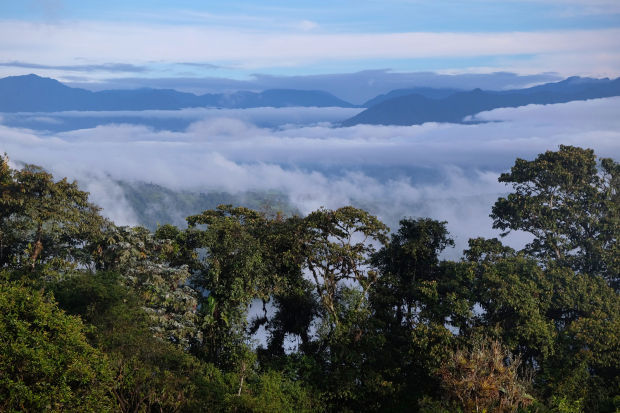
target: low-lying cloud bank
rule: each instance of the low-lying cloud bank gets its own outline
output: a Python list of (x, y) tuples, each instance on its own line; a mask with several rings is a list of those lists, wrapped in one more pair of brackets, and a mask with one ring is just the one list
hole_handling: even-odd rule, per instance
[[(432, 123), (408, 127), (358, 125), (350, 128), (333, 128), (326, 125), (288, 126), (272, 129), (257, 126), (240, 112), (233, 117), (206, 117), (193, 123), (183, 131), (156, 130), (144, 126), (119, 124), (101, 125), (95, 128), (48, 134), (0, 125), (0, 151), (6, 151), (13, 161), (39, 164), (60, 176), (77, 178), (109, 216), (119, 223), (135, 224), (135, 216), (115, 181), (146, 181), (176, 189), (203, 191), (214, 190), (233, 192), (275, 190), (288, 194), (291, 203), (305, 214), (321, 206), (332, 208), (350, 204), (370, 209), (394, 228), (403, 216), (428, 216), (449, 221), (449, 228), (457, 241), (456, 255), (464, 248), (470, 236), (497, 236), (488, 217), (492, 204), (507, 188), (497, 182), (498, 173), (512, 166), (516, 157), (531, 158), (546, 150), (555, 150), (561, 143), (593, 148), (599, 156), (620, 158), (620, 97), (582, 102), (495, 110), (479, 114), (474, 118), (482, 123), (464, 125)], [(520, 246), (527, 238), (518, 234), (509, 241)], [(427, 180), (424, 171), (432, 171)], [(272, 109), (272, 116), (282, 115)]]
[(281, 108), (259, 107), (261, 108), (239, 109), (190, 108), (178, 110), (107, 111), (80, 111), (0, 113), (6, 126), (26, 128), (51, 132), (62, 132), (79, 129), (90, 129), (103, 124), (129, 124), (146, 126), (156, 130), (183, 131), (194, 122), (223, 118), (231, 118), (263, 128), (279, 128), (283, 126), (306, 125), (340, 122), (359, 113), (364, 108), (355, 108), (293, 107)]

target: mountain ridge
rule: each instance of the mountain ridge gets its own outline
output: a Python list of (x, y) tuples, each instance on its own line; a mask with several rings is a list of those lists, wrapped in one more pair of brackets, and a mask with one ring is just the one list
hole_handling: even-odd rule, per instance
[(67, 86), (55, 79), (41, 77), (34, 74), (20, 76), (13, 76), (0, 79), (0, 112), (54, 112), (72, 110), (91, 110), (95, 111), (110, 110), (170, 110), (194, 107), (242, 108), (265, 107), (284, 107), (303, 106), (310, 107), (358, 107), (325, 91), (288, 89), (270, 89), (260, 92), (240, 91), (228, 94), (206, 94), (200, 95), (168, 89), (141, 88), (137, 89), (106, 90), (95, 92)]
[(620, 78), (614, 80), (583, 78), (572, 77), (559, 82), (545, 84), (528, 88), (503, 91), (486, 91), (479, 89), (467, 91), (459, 91), (446, 97), (434, 99), (417, 93), (408, 95), (399, 96), (384, 100), (341, 123), (341, 126), (352, 126), (360, 124), (385, 125), (396, 125), (405, 126), (433, 122), (463, 123), (466, 117), (485, 111), (503, 107), (517, 107), (532, 104), (549, 104), (616, 96), (620, 96)]
[(369, 100), (362, 105), (354, 105), (324, 91), (291, 89), (268, 89), (260, 92), (248, 91), (238, 91), (231, 93), (209, 93), (201, 95), (169, 89), (148, 88), (92, 91), (67, 86), (57, 80), (32, 74), (0, 78), (0, 112), (9, 113), (33, 112), (92, 111), (108, 111), (173, 110), (196, 107), (235, 109), (266, 107), (321, 107), (368, 108), (354, 116), (341, 122), (338, 126), (351, 126), (359, 124), (390, 125), (411, 125), (434, 122), (464, 123), (466, 118), (481, 112), (503, 107), (516, 107), (532, 104), (548, 104), (615, 96), (620, 96), (620, 78), (613, 80), (606, 78), (598, 79), (573, 76), (558, 82), (548, 83), (527, 88), (498, 91), (493, 90), (420, 87), (396, 89)]

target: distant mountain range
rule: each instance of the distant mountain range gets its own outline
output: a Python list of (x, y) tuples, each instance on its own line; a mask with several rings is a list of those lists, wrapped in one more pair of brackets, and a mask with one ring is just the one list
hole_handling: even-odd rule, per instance
[(0, 80), (0, 112), (53, 112), (73, 110), (89, 111), (148, 110), (160, 109), (170, 110), (194, 107), (243, 108), (266, 107), (292, 107), (296, 106), (313, 107), (357, 107), (353, 104), (344, 101), (327, 92), (307, 90), (275, 89), (259, 92), (241, 91), (228, 94), (210, 94), (198, 95), (167, 89), (154, 89), (146, 88), (130, 90), (109, 90), (94, 92), (83, 89), (69, 87), (56, 80), (32, 75), (7, 77)]
[(516, 107), (532, 104), (549, 104), (616, 96), (620, 96), (620, 78), (614, 80), (572, 77), (563, 81), (545, 84), (529, 88), (504, 91), (485, 91), (478, 89), (470, 91), (455, 91), (443, 90), (409, 89), (414, 92), (408, 95), (406, 90), (397, 90), (368, 101), (375, 104), (351, 118), (343, 122), (341, 126), (351, 126), (359, 124), (390, 125), (410, 125), (434, 122), (462, 123), (466, 117), (480, 112), (503, 107)]
[(416, 94), (422, 96), (433, 99), (440, 99), (445, 98), (455, 93), (463, 91), (463, 89), (445, 88), (417, 87), (415, 88), (399, 89), (393, 90), (385, 94), (379, 95), (365, 102), (362, 106), (368, 108), (388, 100), (399, 97)]
[[(169, 89), (159, 89), (109, 90), (94, 92), (83, 89), (69, 87), (56, 80), (32, 75), (0, 78), (0, 112), (11, 113), (26, 112), (95, 111), (111, 111), (172, 110), (194, 107), (224, 108), (229, 109), (267, 107), (331, 107), (360, 108), (325, 91), (284, 89), (273, 89), (260, 92), (242, 91), (226, 94), (211, 94), (197, 95)], [(620, 78), (614, 80), (571, 77), (562, 81), (528, 88), (503, 91), (487, 91), (479, 89), (468, 91), (451, 88), (439, 88), (421, 87), (394, 90), (371, 99), (361, 106), (367, 109), (341, 123), (340, 126), (351, 126), (359, 124), (410, 125), (434, 122), (463, 123), (466, 117), (497, 108), (522, 106), (530, 104), (549, 104), (616, 96), (620, 96)]]

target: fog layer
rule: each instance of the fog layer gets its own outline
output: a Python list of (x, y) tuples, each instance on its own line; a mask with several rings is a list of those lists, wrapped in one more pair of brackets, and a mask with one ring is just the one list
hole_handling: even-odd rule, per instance
[[(292, 109), (254, 109), (217, 113), (174, 113), (151, 111), (149, 117), (187, 116), (192, 122), (182, 131), (159, 130), (142, 125), (118, 123), (62, 132), (43, 132), (8, 126), (0, 118), (0, 150), (8, 153), (14, 164), (25, 163), (39, 164), (55, 174), (76, 179), (91, 193), (93, 201), (103, 207), (105, 214), (120, 224), (135, 224), (135, 215), (116, 181), (141, 181), (154, 183), (170, 188), (205, 192), (212, 190), (232, 192), (274, 190), (287, 194), (291, 203), (304, 214), (321, 206), (335, 208), (350, 204), (369, 209), (394, 228), (400, 218), (428, 216), (449, 221), (448, 227), (458, 243), (454, 254), (459, 254), (471, 236), (497, 236), (488, 217), (493, 202), (509, 189), (497, 182), (498, 174), (512, 165), (516, 157), (531, 159), (544, 150), (556, 150), (561, 143), (593, 148), (599, 156), (620, 158), (620, 97), (562, 104), (494, 110), (475, 115), (476, 124), (428, 124), (406, 127), (360, 125), (348, 128), (335, 128), (321, 121), (338, 122), (334, 109), (313, 109), (310, 122), (285, 122)], [(519, 247), (527, 238), (518, 234), (508, 241)], [(74, 113), (74, 117), (91, 115)]]

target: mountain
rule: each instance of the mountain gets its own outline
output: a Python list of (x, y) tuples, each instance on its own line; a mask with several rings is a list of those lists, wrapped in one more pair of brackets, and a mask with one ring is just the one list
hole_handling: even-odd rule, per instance
[(433, 99), (442, 99), (460, 91), (460, 89), (446, 88), (416, 87), (415, 88), (401, 89), (393, 90), (385, 94), (379, 95), (365, 102), (362, 106), (368, 108), (390, 99), (403, 96), (416, 94), (425, 97)]
[(31, 74), (32, 75), (7, 77), (0, 80), (0, 112), (52, 112), (72, 110), (91, 111), (143, 110), (156, 109), (171, 110), (192, 107), (207, 107), (234, 108), (310, 106), (317, 107), (357, 107), (323, 91), (283, 89), (276, 89), (259, 92), (242, 91), (229, 94), (212, 94), (198, 95), (167, 89), (154, 89), (146, 88), (130, 90), (108, 90), (96, 92), (66, 86), (54, 79), (44, 78)]
[(67, 87), (54, 79), (44, 78), (31, 74), (32, 75), (7, 77), (0, 80), (0, 111), (5, 112), (36, 111), (55, 111), (59, 107), (75, 108), (87, 105), (91, 101), (93, 93), (86, 90)]
[(357, 107), (326, 92), (320, 91), (285, 89), (272, 89), (258, 93), (254, 92), (242, 91), (229, 94), (209, 95), (204, 95), (200, 97), (203, 99), (214, 99), (208, 103), (203, 100), (203, 106), (213, 106), (227, 108), (277, 107), (291, 107), (295, 106), (310, 107)]
[(602, 86), (610, 84), (613, 81), (608, 78), (597, 79), (595, 78), (586, 78), (577, 76), (573, 76), (564, 80), (556, 82), (543, 84), (529, 88), (508, 90), (509, 91), (500, 91), (495, 93), (504, 94), (515, 93), (532, 94), (542, 92), (576, 93), (578, 92), (582, 92), (594, 86)]
[(532, 104), (549, 104), (616, 96), (620, 96), (620, 78), (614, 80), (604, 79), (593, 79), (572, 77), (560, 82), (546, 84), (525, 89), (504, 91), (484, 91), (479, 89), (463, 92), (457, 92), (441, 99), (434, 99), (418, 94), (400, 96), (385, 100), (361, 112), (357, 115), (343, 122), (341, 126), (349, 126), (360, 124), (405, 125), (421, 124), (427, 122), (439, 122), (462, 123), (465, 117), (481, 112), (503, 107), (516, 107)]

